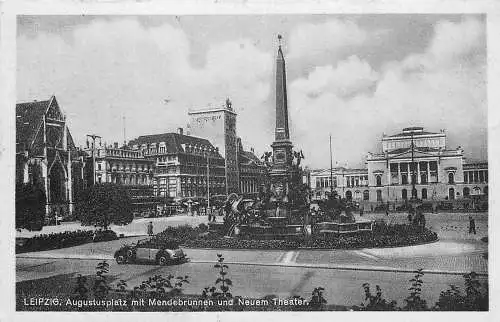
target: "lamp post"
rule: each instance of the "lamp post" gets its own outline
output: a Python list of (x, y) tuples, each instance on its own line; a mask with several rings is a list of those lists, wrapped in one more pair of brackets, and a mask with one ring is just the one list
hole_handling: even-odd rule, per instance
[[(96, 182), (96, 176), (95, 153), (95, 142), (96, 138), (101, 139), (101, 136), (94, 134), (87, 134), (87, 139), (90, 138), (92, 139), (92, 165), (93, 177), (92, 182), (94, 186)], [(88, 139), (87, 141), (87, 145), (89, 145)]]
[(210, 178), (209, 161), (209, 154), (207, 151), (207, 168), (206, 172), (207, 178), (207, 213), (210, 212)]
[(331, 133), (330, 136), (330, 156), (330, 189), (331, 197), (333, 197), (333, 165), (332, 148), (332, 142)]
[(411, 132), (411, 169), (410, 169), (412, 185), (411, 199), (414, 200), (418, 199), (417, 198), (416, 188), (415, 186), (416, 176), (415, 171), (416, 173), (416, 168), (414, 158), (414, 147), (413, 132)]

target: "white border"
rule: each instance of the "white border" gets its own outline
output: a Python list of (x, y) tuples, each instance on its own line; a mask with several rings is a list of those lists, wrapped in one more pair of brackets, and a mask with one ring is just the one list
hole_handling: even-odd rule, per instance
[[(160, 0), (31, 0), (0, 0), (0, 69), (1, 73), (0, 92), (0, 167), (4, 176), (0, 183), (0, 230), (2, 238), (0, 242), (0, 253), (2, 260), (0, 267), (0, 288), (3, 294), (0, 298), (0, 321), (25, 321), (49, 319), (80, 321), (102, 321), (106, 320), (133, 321), (140, 319), (144, 321), (164, 320), (201, 321), (221, 321), (234, 320), (243, 321), (289, 319), (304, 321), (313, 320), (345, 321), (360, 320), (373, 322), (390, 320), (401, 321), (423, 321), (433, 319), (441, 321), (474, 320), (474, 322), (499, 320), (498, 307), (500, 296), (500, 289), (497, 284), (498, 258), (495, 253), (498, 241), (495, 232), (500, 231), (498, 215), (498, 191), (500, 144), (496, 143), (500, 136), (500, 64), (498, 60), (500, 51), (498, 44), (500, 40), (500, 1), (432, 0), (388, 0), (384, 1), (366, 0), (311, 0), (307, 1), (291, 0)], [(299, 14), (413, 13), (487, 13), (488, 55), (488, 144), (490, 183), (489, 237), (490, 241), (489, 263), (490, 281), (490, 311), (486, 313), (473, 313), (453, 312), (449, 313), (379, 312), (355, 312), (284, 312), (262, 313), (255, 312), (201, 313), (45, 313), (38, 312), (26, 313), (15, 312), (15, 298), (14, 209), (15, 139), (14, 106), (16, 102), (15, 83), (16, 61), (16, 14), (47, 15), (71, 14), (104, 15), (239, 14)]]

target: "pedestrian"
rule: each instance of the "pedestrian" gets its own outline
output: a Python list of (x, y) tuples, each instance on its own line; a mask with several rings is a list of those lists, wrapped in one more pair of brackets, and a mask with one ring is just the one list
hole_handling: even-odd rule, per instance
[(471, 216), (473, 215), (469, 215), (469, 234), (474, 233), (472, 234), (476, 234), (476, 230), (475, 221), (473, 217)]
[(148, 236), (153, 236), (153, 224), (151, 220), (147, 226), (147, 232)]

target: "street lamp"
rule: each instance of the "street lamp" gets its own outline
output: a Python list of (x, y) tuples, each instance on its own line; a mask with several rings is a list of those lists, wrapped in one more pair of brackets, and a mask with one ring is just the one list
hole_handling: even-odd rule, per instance
[(93, 177), (92, 182), (94, 186), (96, 182), (96, 178), (95, 153), (95, 141), (97, 137), (99, 140), (100, 141), (102, 137), (98, 135), (94, 134), (88, 134), (86, 135), (87, 139), (87, 146), (89, 146), (89, 143), (88, 138), (91, 138), (92, 140), (92, 165)]
[(207, 178), (207, 213), (210, 212), (210, 178), (209, 161), (209, 152), (207, 152), (207, 168), (206, 172)]

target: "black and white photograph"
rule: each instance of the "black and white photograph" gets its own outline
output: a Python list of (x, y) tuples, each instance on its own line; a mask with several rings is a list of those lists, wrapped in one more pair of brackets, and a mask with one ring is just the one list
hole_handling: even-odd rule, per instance
[(488, 242), (491, 211), (488, 124), (488, 14), (464, 13), (170, 14), (87, 14), (16, 14), (15, 57), (15, 217), (15, 311), (20, 312), (216, 312), (463, 311), (488, 312), (492, 307), (489, 272)]

